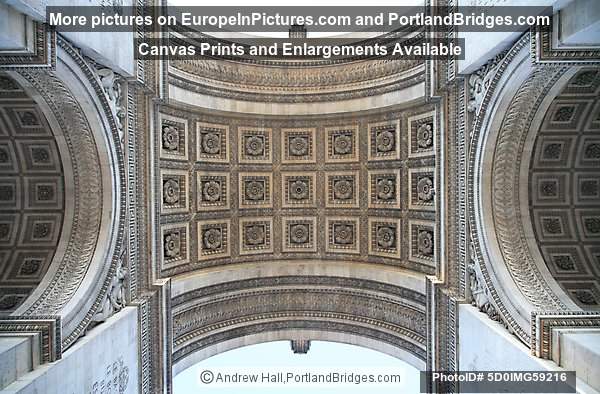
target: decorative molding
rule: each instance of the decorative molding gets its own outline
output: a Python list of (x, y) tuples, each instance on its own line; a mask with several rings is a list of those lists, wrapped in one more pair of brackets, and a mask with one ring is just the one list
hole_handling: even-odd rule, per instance
[(127, 119), (126, 124), (127, 136), (126, 140), (127, 178), (127, 199), (128, 229), (127, 238), (128, 242), (129, 284), (128, 288), (130, 301), (136, 300), (140, 293), (141, 289), (145, 287), (147, 271), (144, 265), (144, 260), (140, 257), (145, 255), (148, 240), (145, 235), (147, 230), (147, 223), (150, 217), (148, 213), (148, 202), (141, 197), (146, 195), (148, 179), (147, 173), (148, 161), (147, 147), (148, 113), (145, 103), (146, 97), (141, 89), (135, 83), (129, 83), (127, 90)]
[(292, 340), (290, 345), (292, 350), (294, 354), (307, 354), (310, 348), (311, 342), (310, 340)]
[(581, 63), (596, 64), (600, 63), (600, 47), (585, 47), (581, 48), (575, 47), (564, 47), (556, 46), (553, 37), (553, 31), (549, 29), (544, 29), (531, 35), (531, 56), (533, 61), (537, 63)]
[(488, 90), (500, 63), (506, 57), (506, 51), (505, 51), (498, 54), (477, 70), (470, 75), (468, 79), (469, 95), (469, 99), (467, 109), (470, 113), (476, 112), (481, 106), (484, 98)]
[(533, 312), (531, 315), (531, 341), (530, 345), (532, 354), (541, 358), (551, 360), (553, 351), (552, 344), (552, 335), (554, 330), (559, 329), (575, 329), (596, 328), (600, 327), (600, 314), (596, 313), (582, 312), (567, 312), (551, 313)]
[[(28, 69), (21, 69), (17, 71), (37, 90), (53, 112), (66, 139), (72, 157), (75, 202), (74, 211), (77, 218), (73, 223), (70, 240), (63, 259), (54, 276), (44, 291), (24, 314), (28, 316), (43, 314), (56, 314), (67, 304), (78, 289), (88, 271), (89, 264), (96, 248), (97, 235), (100, 230), (100, 223), (102, 192), (99, 160), (94, 139), (88, 122), (76, 98), (53, 71)], [(90, 309), (76, 326), (72, 332), (66, 333), (62, 346), (66, 348), (82, 335), (103, 302), (117, 272), (117, 267), (121, 254), (121, 248), (124, 235), (125, 209), (121, 209), (116, 215), (118, 219), (117, 240), (113, 255), (110, 260), (108, 271)], [(110, 127), (109, 132), (115, 142), (122, 142), (122, 136), (103, 87), (94, 71), (76, 49), (59, 37), (58, 45), (75, 63), (86, 77), (99, 100)], [(125, 185), (124, 157), (121, 143), (116, 143), (111, 147), (115, 150), (116, 164), (113, 170), (118, 178), (120, 184)], [(124, 186), (117, 192), (122, 208), (126, 206), (126, 192)], [(85, 209), (82, 209), (79, 199), (85, 196)], [(85, 194), (81, 190), (85, 187)]]
[[(459, 339), (458, 334), (458, 307), (460, 303), (451, 291), (447, 289), (445, 284), (432, 277), (427, 277), (426, 282), (426, 290), (427, 304), (426, 308), (427, 330), (427, 347), (426, 370), (431, 371), (458, 371), (460, 367), (459, 365), (458, 348)], [(447, 382), (451, 384), (444, 388), (443, 392), (447, 393), (460, 392), (453, 382)], [(433, 382), (429, 382), (430, 386), (427, 392), (439, 392), (440, 386), (432, 387)]]
[(169, 278), (157, 282), (150, 286), (134, 303), (139, 309), (138, 318), (139, 340), (139, 392), (144, 394), (148, 393), (160, 393), (169, 394), (171, 390), (172, 356), (171, 286)]
[(378, 339), (402, 348), (423, 359), (425, 339), (425, 295), (410, 289), (377, 281), (341, 277), (284, 276), (280, 277), (263, 277), (215, 284), (189, 291), (173, 298), (175, 360), (179, 360), (191, 352), (218, 342), (237, 337), (240, 329), (247, 333), (260, 332), (276, 326), (280, 329), (291, 328), (332, 327), (331, 323), (337, 325), (341, 331)]
[[(202, 349), (231, 339), (243, 337), (258, 333), (290, 329), (317, 330), (353, 334), (383, 342), (407, 351), (419, 359), (424, 360), (426, 356), (426, 352), (423, 346), (416, 345), (412, 340), (408, 340), (394, 333), (390, 333), (385, 329), (391, 329), (392, 327), (384, 323), (362, 318), (357, 318), (355, 323), (343, 321), (346, 316), (341, 316), (334, 314), (326, 314), (315, 312), (301, 313), (272, 314), (268, 316), (244, 319), (239, 321), (232, 321), (226, 325), (232, 327), (225, 330), (220, 326), (208, 327), (209, 333), (177, 350), (173, 356), (174, 362), (178, 362), (187, 356)], [(336, 322), (335, 318), (343, 320)]]
[(276, 277), (266, 277), (234, 281), (211, 285), (183, 293), (173, 298), (172, 303), (174, 308), (178, 308), (184, 304), (197, 299), (206, 298), (229, 292), (246, 290), (264, 287), (287, 286), (312, 286), (341, 287), (354, 288), (383, 293), (390, 297), (405, 299), (417, 305), (424, 307), (426, 302), (425, 295), (417, 291), (400, 286), (371, 280), (340, 277), (320, 276), (316, 277), (312, 276), (278, 276)]
[(17, 333), (30, 333), (39, 335), (39, 345), (40, 363), (46, 363), (53, 362), (60, 359), (62, 355), (61, 334), (61, 321), (60, 316), (10, 316), (6, 317), (0, 317), (0, 333), (6, 334)]
[[(24, 70), (19, 72), (39, 92), (50, 107), (60, 126), (70, 151), (74, 186), (74, 217), (71, 235), (65, 254), (53, 278), (42, 294), (26, 311), (24, 315), (57, 314), (77, 290), (87, 270), (94, 253), (98, 233), (100, 229), (102, 189), (99, 158), (90, 126), (77, 100), (68, 89), (52, 72), (34, 70)], [(83, 188), (85, 188), (85, 210), (80, 200)]]
[(519, 206), (518, 187), (514, 187), (518, 182), (524, 141), (527, 136), (533, 117), (549, 90), (564, 73), (567, 69), (551, 66), (547, 66), (533, 71), (516, 93), (507, 111), (499, 131), (493, 162), (492, 175), (492, 205), (497, 238), (507, 267), (520, 291), (537, 310), (553, 309), (564, 310), (565, 306), (551, 289), (538, 268), (529, 250), (521, 221)]
[[(496, 227), (496, 234), (508, 270), (523, 296), (536, 308), (542, 310), (553, 308), (564, 310), (565, 306), (552, 291), (538, 269), (530, 254), (524, 236), (519, 212), (518, 195), (519, 190), (515, 187), (519, 174), (521, 150), (534, 115), (549, 90), (564, 73), (567, 68), (553, 65), (544, 65), (535, 68), (518, 90), (504, 114), (495, 150), (492, 173), (492, 213)], [(503, 60), (494, 67), (494, 72), (473, 122), (469, 152), (468, 180), (469, 184), (468, 203), (470, 237), (473, 241), (472, 246), (473, 260), (479, 263), (481, 276), (496, 311), (517, 337), (525, 343), (530, 342), (530, 333), (513, 318), (501, 299), (498, 291), (492, 283), (492, 279), (482, 255), (476, 215), (477, 204), (475, 200), (475, 189), (479, 186), (472, 184), (477, 170), (476, 154), (479, 141), (483, 136), (482, 124), (491, 104), (491, 100), (500, 79), (513, 60), (530, 41), (529, 34), (525, 34), (506, 54)]]
[[(423, 61), (382, 59), (345, 62), (323, 62), (311, 65), (307, 62), (287, 64), (277, 64), (273, 62), (268, 65), (226, 60), (218, 61), (203, 59), (170, 61), (166, 72), (169, 84), (195, 93), (246, 101), (295, 103), (345, 100), (378, 95), (407, 88), (424, 82)], [(423, 39), (419, 35), (416, 40)]]
[(56, 60), (57, 54), (56, 50), (57, 40), (57, 35), (54, 29), (48, 25), (37, 21), (33, 21), (33, 31), (35, 44), (32, 52), (28, 53), (4, 53), (0, 54), (0, 69), (17, 70), (21, 68), (39, 68), (54, 69), (56, 65)]

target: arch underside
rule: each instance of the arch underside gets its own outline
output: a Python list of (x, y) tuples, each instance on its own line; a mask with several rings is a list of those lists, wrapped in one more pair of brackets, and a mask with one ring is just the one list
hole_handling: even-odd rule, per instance
[[(305, 276), (271, 276), (229, 282), (185, 292), (173, 298), (173, 333), (174, 345), (173, 362), (183, 366), (231, 348), (249, 344), (248, 339), (253, 343), (277, 339), (294, 339), (299, 336), (308, 339), (328, 338), (342, 342), (354, 341), (360, 345), (387, 352), (422, 368), (425, 358), (425, 300), (423, 294), (411, 289), (369, 280), (361, 280), (347, 277)], [(176, 367), (177, 372), (185, 367)]]
[(70, 174), (70, 154), (60, 133), (54, 133), (40, 107), (17, 81), (8, 75), (0, 73), (0, 84), (2, 91), (0, 95), (0, 159), (2, 174), (0, 185), (0, 205), (2, 212), (0, 219), (0, 262), (2, 277), (0, 281), (0, 315), (14, 312), (42, 281), (53, 261), (61, 259), (64, 240), (60, 236), (63, 231), (63, 218), (67, 228), (70, 226), (72, 209), (65, 199), (65, 173)]
[(441, 126), (438, 104), (425, 99), (425, 70), (423, 62), (375, 60), (312, 64), (251, 64), (229, 61), (194, 60), (168, 62), (164, 70), (168, 102), (154, 106), (153, 171), (155, 206), (155, 274), (172, 280), (173, 362), (177, 371), (193, 362), (254, 340), (293, 339), (297, 335), (350, 342), (384, 351), (422, 368), (426, 359), (425, 276), (437, 273), (440, 237), (437, 226), (439, 172), (437, 164)]
[[(12, 313), (11, 317), (34, 323), (39, 317), (55, 320), (59, 331), (56, 354), (60, 355), (61, 350), (70, 346), (83, 334), (103, 302), (115, 272), (121, 243), (123, 239), (123, 220), (125, 212), (119, 208), (124, 195), (120, 185), (124, 184), (123, 157), (120, 145), (114, 143), (119, 140), (115, 119), (93, 65), (63, 38), (57, 38), (56, 63), (53, 68), (18, 68), (7, 73), (31, 95), (57, 138), (65, 176), (64, 188), (56, 191), (56, 198), (64, 198), (66, 211), (63, 227), (54, 229), (53, 236), (57, 238), (58, 250), (39, 284), (25, 301)], [(44, 171), (45, 183), (50, 181), (48, 170), (34, 160), (32, 165)], [(34, 219), (25, 232), (33, 232), (36, 223)], [(21, 196), (26, 201), (30, 201), (36, 194)]]
[[(529, 345), (532, 338), (530, 318), (533, 312), (554, 311), (576, 311), (581, 310), (559, 285), (553, 274), (556, 270), (543, 259), (535, 234), (541, 230), (536, 222), (539, 209), (529, 211), (532, 198), (538, 202), (538, 191), (530, 188), (530, 161), (539, 149), (534, 152), (534, 142), (539, 129), (549, 122), (543, 119), (547, 112), (554, 114), (552, 101), (578, 72), (585, 72), (585, 67), (568, 64), (531, 64), (529, 57), (529, 35), (524, 35), (494, 67), (489, 79), (489, 86), (474, 119), (469, 174), (473, 182), (469, 197), (472, 246), (472, 257), (478, 268), (474, 274), (477, 281), (485, 282), (485, 288), (477, 304), (493, 317), (500, 320), (525, 343)], [(567, 122), (553, 132), (552, 138), (560, 138), (569, 133)], [(541, 204), (550, 207), (547, 199)], [(579, 120), (572, 120), (572, 124), (580, 124)]]

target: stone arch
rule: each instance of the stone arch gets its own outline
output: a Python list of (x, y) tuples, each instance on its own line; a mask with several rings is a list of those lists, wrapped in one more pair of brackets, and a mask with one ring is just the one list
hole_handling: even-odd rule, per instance
[(171, 299), (160, 303), (173, 323), (163, 351), (171, 357), (160, 367), (177, 372), (185, 365), (233, 347), (279, 338), (300, 336), (351, 342), (391, 354), (423, 369), (427, 351), (425, 276), (439, 273), (442, 243), (438, 224), (443, 182), (440, 173), (443, 120), (439, 100), (429, 100), (425, 81), (426, 69), (424, 61), (382, 60), (288, 64), (257, 64), (241, 61), (168, 61), (161, 70), (163, 100), (153, 102), (149, 142), (151, 147), (152, 265), (155, 276), (171, 284), (160, 296)]
[(531, 339), (531, 313), (548, 310), (559, 311), (580, 310), (553, 278), (541, 255), (534, 239), (527, 201), (529, 197), (527, 180), (532, 147), (539, 127), (553, 99), (580, 67), (576, 65), (533, 63), (529, 50), (530, 35), (525, 35), (503, 56), (490, 65), (485, 78), (488, 88), (480, 99), (474, 119), (470, 150), (469, 174), (470, 180), (469, 200), (470, 210), (472, 275), (471, 290), (479, 307), (487, 312), (492, 318), (500, 320), (525, 343), (529, 344)]
[(0, 79), (2, 92), (0, 96), (0, 159), (2, 170), (0, 201), (2, 208), (0, 231), (0, 253), (2, 261), (2, 278), (0, 284), (0, 314), (6, 315), (15, 311), (40, 283), (54, 260), (61, 260), (64, 253), (66, 237), (60, 237), (61, 233), (68, 233), (73, 215), (72, 203), (64, 197), (72, 190), (72, 172), (70, 154), (64, 137), (51, 127), (41, 108), (21, 84), (6, 74), (1, 74)]
[(418, 368), (424, 368), (426, 355), (426, 331), (424, 277), (407, 271), (393, 270), (370, 270), (363, 265), (342, 262), (323, 265), (316, 261), (302, 262), (283, 261), (268, 265), (254, 264), (232, 270), (216, 270), (212, 272), (189, 275), (174, 279), (172, 286), (173, 342), (173, 364), (175, 373), (205, 358), (237, 347), (274, 340), (298, 339), (326, 340), (358, 345), (380, 351), (402, 359)]
[(56, 63), (54, 69), (36, 68), (18, 68), (8, 72), (33, 97), (56, 134), (60, 134), (64, 142), (65, 157), (70, 159), (66, 166), (70, 171), (69, 186), (66, 190), (66, 197), (72, 210), (71, 222), (61, 236), (65, 252), (54, 260), (40, 284), (27, 299), (11, 316), (26, 320), (34, 320), (42, 316), (60, 320), (62, 348), (68, 347), (84, 333), (101, 306), (121, 261), (121, 247), (124, 231), (124, 194), (122, 186), (125, 182), (122, 149), (117, 120), (95, 67), (67, 42), (58, 37)]

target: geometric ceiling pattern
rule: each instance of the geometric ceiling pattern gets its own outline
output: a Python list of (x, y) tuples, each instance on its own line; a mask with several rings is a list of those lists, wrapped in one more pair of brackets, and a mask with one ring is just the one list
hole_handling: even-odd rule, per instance
[(0, 314), (9, 313), (17, 308), (40, 283), (52, 260), (57, 246), (62, 227), (64, 212), (64, 180), (60, 156), (55, 139), (43, 114), (37, 105), (14, 79), (0, 74)]
[(368, 115), (305, 117), (275, 117), (228, 115), (178, 111), (164, 106), (160, 108), (156, 141), (159, 168), (157, 172), (160, 220), (159, 237), (160, 275), (167, 276), (209, 266), (255, 261), (300, 259), (360, 261), (400, 266), (430, 274), (435, 272), (435, 159), (437, 119), (433, 106), (423, 106)]
[(537, 242), (548, 269), (574, 302), (586, 309), (600, 309), (600, 68), (580, 70), (569, 82), (552, 103), (546, 114), (536, 139), (530, 165), (529, 207)]

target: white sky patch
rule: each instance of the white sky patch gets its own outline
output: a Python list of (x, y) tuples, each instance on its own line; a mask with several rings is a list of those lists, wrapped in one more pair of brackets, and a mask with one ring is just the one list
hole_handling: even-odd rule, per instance
[[(222, 387), (211, 389), (210, 385), (201, 385), (198, 378), (202, 372), (211, 368), (215, 371), (223, 367), (231, 368), (240, 367), (286, 367), (301, 368), (305, 367), (316, 368), (346, 368), (351, 372), (353, 367), (359, 370), (363, 368), (393, 368), (401, 371), (404, 389), (403, 393), (408, 394), (419, 393), (419, 373), (417, 369), (401, 360), (380, 352), (357, 346), (331, 342), (317, 341), (311, 341), (311, 347), (307, 354), (293, 354), (289, 341), (275, 341), (235, 349), (211, 357), (192, 366), (175, 376), (173, 382), (174, 394), (303, 394), (309, 393), (314, 394), (362, 394), (373, 391), (372, 387), (366, 390), (358, 384), (356, 388), (347, 386), (339, 387), (334, 386), (319, 389), (300, 387), (283, 388), (279, 387), (272, 388), (268, 386), (259, 388), (253, 387), (234, 387), (230, 388)], [(376, 388), (376, 394), (399, 394), (397, 389), (383, 386)]]

